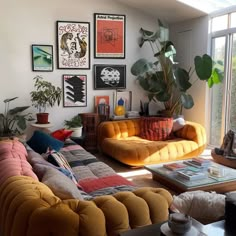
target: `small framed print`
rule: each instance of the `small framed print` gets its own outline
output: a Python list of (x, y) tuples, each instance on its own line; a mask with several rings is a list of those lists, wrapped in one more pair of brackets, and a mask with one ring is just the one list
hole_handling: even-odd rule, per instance
[(43, 45), (33, 44), (31, 48), (32, 48), (32, 70), (35, 71), (39, 71), (44, 72), (42, 71), (48, 72), (53, 71), (53, 46), (51, 45)]
[(57, 65), (58, 69), (90, 69), (90, 22), (77, 22), (57, 21)]
[(85, 75), (63, 75), (63, 106), (66, 107), (83, 107), (87, 106), (87, 76)]
[(107, 58), (124, 59), (125, 57), (125, 46), (126, 16), (124, 15), (112, 14), (94, 13), (94, 35), (95, 39), (94, 44), (94, 57), (97, 58)]
[(122, 101), (124, 108), (125, 106), (125, 111), (131, 111), (132, 109), (132, 92), (130, 91), (124, 91), (116, 90), (118, 91), (114, 92), (114, 107), (116, 107), (117, 106), (119, 101)]
[(122, 89), (126, 88), (126, 65), (111, 65), (99, 64), (95, 64), (94, 67), (94, 89), (100, 90), (109, 89)]

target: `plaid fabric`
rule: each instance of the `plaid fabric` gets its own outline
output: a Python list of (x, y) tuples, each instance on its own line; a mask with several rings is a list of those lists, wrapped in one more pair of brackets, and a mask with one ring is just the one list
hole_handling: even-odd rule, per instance
[(155, 117), (141, 117), (140, 120), (140, 136), (141, 138), (153, 141), (160, 141), (169, 139), (171, 137), (171, 133), (173, 125), (173, 118)]

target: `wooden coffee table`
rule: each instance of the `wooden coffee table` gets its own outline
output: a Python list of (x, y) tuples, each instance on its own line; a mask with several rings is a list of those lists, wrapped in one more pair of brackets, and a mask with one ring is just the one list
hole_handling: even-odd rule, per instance
[[(224, 177), (220, 178), (214, 178), (207, 174), (205, 178), (197, 180), (187, 180), (183, 178), (179, 177), (176, 171), (172, 171), (165, 168), (162, 164), (154, 165), (148, 165), (144, 167), (151, 172), (153, 179), (168, 187), (178, 193), (189, 191), (199, 190), (208, 191), (215, 191), (218, 193), (223, 193), (236, 190), (236, 170), (216, 163), (212, 161), (210, 166), (215, 166), (224, 169)], [(178, 161), (178, 163), (182, 163), (184, 161)], [(207, 172), (207, 169), (203, 170)]]

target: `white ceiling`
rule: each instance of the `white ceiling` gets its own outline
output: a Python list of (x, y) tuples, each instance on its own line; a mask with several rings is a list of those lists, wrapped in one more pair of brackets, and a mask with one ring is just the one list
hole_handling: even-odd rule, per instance
[(158, 18), (170, 24), (179, 22), (194, 18), (195, 18), (206, 15), (207, 14), (203, 12), (193, 8), (189, 6), (175, 0), (115, 0), (122, 3), (125, 5), (130, 6), (139, 10), (153, 17)]

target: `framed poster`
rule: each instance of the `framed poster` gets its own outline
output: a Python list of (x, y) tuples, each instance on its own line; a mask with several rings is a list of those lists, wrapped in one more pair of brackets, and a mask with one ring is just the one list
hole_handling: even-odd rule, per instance
[(43, 45), (33, 44), (32, 47), (32, 70), (35, 71), (45, 71), (50, 72), (48, 71), (53, 71), (53, 46), (51, 45)]
[(63, 75), (63, 106), (66, 107), (83, 107), (87, 106), (87, 76), (85, 75)]
[(124, 108), (125, 106), (125, 111), (131, 111), (132, 109), (132, 92), (130, 91), (122, 91), (116, 90), (118, 91), (114, 92), (114, 106), (115, 108), (118, 104), (118, 101), (120, 105), (120, 101), (122, 101)]
[(98, 13), (94, 13), (94, 38), (95, 36), (94, 45), (94, 57), (97, 58), (112, 58), (121, 59), (125, 58), (125, 43), (126, 21), (126, 15), (108, 14)]
[(57, 65), (58, 69), (90, 69), (90, 22), (75, 22), (57, 21)]
[(118, 89), (122, 89), (126, 88), (126, 65), (111, 65), (99, 64), (95, 64), (94, 67), (94, 89)]
[(95, 96), (95, 107), (99, 105), (100, 104), (110, 105), (109, 104), (109, 96), (107, 95), (102, 95), (104, 96), (100, 95), (99, 96)]

